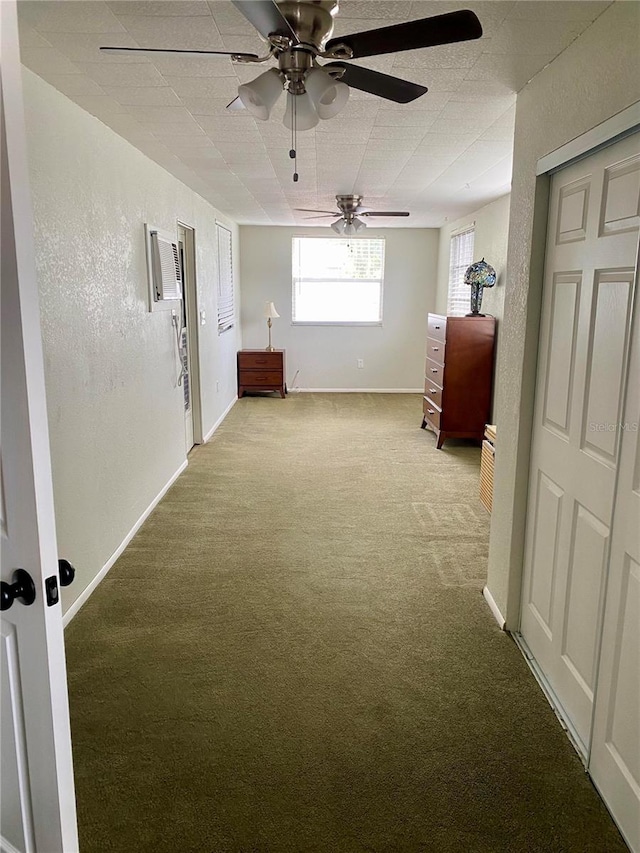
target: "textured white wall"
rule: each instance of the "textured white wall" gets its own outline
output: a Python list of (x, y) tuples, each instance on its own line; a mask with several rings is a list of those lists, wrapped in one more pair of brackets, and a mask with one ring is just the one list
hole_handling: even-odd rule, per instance
[[(496, 341), (496, 364), (501, 356), (501, 328), (504, 311), (505, 292), (508, 286), (506, 273), (509, 220), (510, 194), (508, 194), (460, 219), (450, 223), (440, 229), (439, 236), (437, 311), (446, 314), (447, 307), (451, 233), (475, 221), (474, 260), (479, 260), (483, 258), (495, 268), (497, 276), (496, 285), (491, 289), (485, 289), (482, 304), (482, 312), (495, 316), (497, 320)], [(494, 376), (494, 385), (492, 407), (492, 419), (494, 423), (497, 419), (500, 389)]]
[(544, 238), (548, 179), (535, 180), (536, 161), (639, 100), (640, 80), (638, 53), (640, 28), (640, 4), (636, 2), (615, 2), (577, 39), (559, 57), (529, 83), (519, 95), (517, 103), (507, 269), (508, 282), (501, 333), (501, 355), (498, 370), (501, 403), (497, 418), (499, 428), (489, 561), (488, 588), (511, 629), (518, 626), (531, 429), (540, 309), (540, 270)]
[(237, 228), (204, 200), (41, 79), (25, 70), (24, 76), (30, 172), (35, 224), (36, 261), (39, 280), (59, 553), (77, 566), (76, 581), (63, 592), (65, 611), (98, 574), (144, 512), (186, 458), (182, 390), (177, 385), (177, 356), (170, 312), (149, 312), (143, 226), (145, 222), (176, 234), (177, 219), (195, 228), (199, 307), (207, 312), (207, 325), (199, 327), (204, 435), (209, 431), (236, 394), (235, 354), (240, 342), (239, 327), (218, 337), (216, 319), (215, 217), (233, 229), (237, 246)]
[[(296, 387), (319, 389), (423, 389), (427, 313), (435, 308), (437, 249), (438, 233), (436, 229), (367, 229), (366, 237), (385, 237), (385, 274), (383, 304), (383, 325), (370, 327), (346, 326), (291, 326), (292, 276), (292, 236), (332, 236), (329, 228), (305, 229), (281, 227), (241, 226), (242, 327), (244, 347), (266, 347), (267, 329), (262, 313), (265, 301), (273, 300), (282, 318), (273, 321), (273, 346), (286, 349), (288, 384), (299, 369)], [(364, 359), (364, 369), (358, 369), (356, 365), (358, 357)]]

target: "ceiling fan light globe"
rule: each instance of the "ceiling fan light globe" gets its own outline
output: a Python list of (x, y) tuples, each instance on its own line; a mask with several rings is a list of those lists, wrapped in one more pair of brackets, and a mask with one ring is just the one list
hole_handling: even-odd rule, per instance
[(293, 95), (287, 92), (287, 103), (283, 123), (288, 129), (292, 129), (293, 125), (293, 110), (295, 105), (296, 113), (296, 130), (301, 131), (311, 129), (318, 124), (319, 119), (313, 103), (308, 93)]
[(279, 74), (275, 69), (270, 69), (251, 82), (238, 86), (238, 96), (243, 105), (257, 118), (261, 120), (267, 120), (273, 107), (283, 90)]
[(336, 80), (320, 68), (312, 68), (308, 73), (305, 79), (305, 87), (314, 105), (320, 119), (330, 119), (339, 113), (347, 103), (349, 96), (349, 88), (346, 84)]
[(366, 223), (362, 220), (356, 217), (353, 220), (353, 227), (356, 233), (362, 229), (366, 228)]
[(344, 234), (347, 226), (344, 219), (340, 219), (331, 224), (331, 229), (338, 234)]

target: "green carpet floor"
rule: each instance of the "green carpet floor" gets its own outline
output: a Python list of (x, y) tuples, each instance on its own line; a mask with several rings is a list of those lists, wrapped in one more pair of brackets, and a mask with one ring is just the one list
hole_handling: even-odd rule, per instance
[(478, 498), (479, 449), (458, 442), (436, 452), (433, 435), (420, 430), (421, 400), (418, 395), (304, 395), (245, 398), (238, 402), (210, 443), (191, 452), (189, 465), (66, 632), (81, 852), (274, 853), (281, 851), (336, 853), (476, 853), (613, 853), (627, 849), (513, 641), (499, 630), (480, 593), (486, 572), (489, 519)]

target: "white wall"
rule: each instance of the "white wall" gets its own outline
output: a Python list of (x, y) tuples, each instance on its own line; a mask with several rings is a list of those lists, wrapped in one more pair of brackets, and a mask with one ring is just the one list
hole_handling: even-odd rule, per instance
[(499, 426), (489, 560), (488, 588), (511, 629), (518, 626), (532, 416), (536, 366), (548, 183), (548, 179), (534, 177), (537, 160), (640, 100), (640, 75), (638, 71), (638, 37), (640, 30), (640, 4), (636, 2), (615, 2), (575, 41), (521, 91), (517, 101), (507, 269), (507, 286), (501, 336), (501, 354), (498, 370), (500, 405), (497, 417)]
[(237, 227), (188, 188), (34, 74), (24, 70), (24, 80), (30, 171), (35, 223), (36, 260), (39, 282), (59, 552), (78, 568), (75, 583), (63, 592), (65, 611), (100, 572), (137, 521), (186, 459), (182, 389), (177, 386), (177, 356), (170, 312), (149, 313), (143, 223), (176, 233), (177, 219), (195, 228), (199, 307), (207, 312), (207, 325), (199, 327), (204, 435), (210, 430), (236, 395), (235, 353), (240, 343), (239, 327), (218, 337), (216, 318), (215, 217), (232, 228), (237, 246)]
[[(496, 284), (493, 288), (484, 290), (482, 306), (482, 312), (495, 316), (497, 321), (496, 334), (496, 365), (499, 361), (501, 353), (501, 328), (504, 311), (505, 292), (507, 287), (506, 269), (509, 222), (510, 195), (508, 194), (462, 218), (443, 226), (439, 233), (439, 243), (436, 310), (446, 315), (448, 293), (451, 234), (475, 221), (474, 260), (484, 259), (495, 269), (497, 276)], [(495, 376), (492, 400), (492, 419), (494, 423), (497, 419), (500, 389)]]
[[(423, 389), (426, 328), (426, 314), (435, 308), (437, 248), (437, 229), (367, 229), (366, 237), (385, 237), (385, 271), (382, 326), (292, 326), (291, 321), (292, 283), (292, 236), (333, 236), (329, 228), (304, 228), (242, 226), (240, 230), (241, 254), (243, 346), (263, 348), (267, 345), (267, 327), (262, 314), (265, 301), (273, 300), (282, 318), (273, 321), (273, 342), (276, 348), (286, 348), (287, 374), (290, 387), (296, 371), (300, 371), (295, 385), (304, 389), (404, 389), (419, 390)], [(359, 358), (364, 359), (364, 369), (358, 369), (356, 365)]]

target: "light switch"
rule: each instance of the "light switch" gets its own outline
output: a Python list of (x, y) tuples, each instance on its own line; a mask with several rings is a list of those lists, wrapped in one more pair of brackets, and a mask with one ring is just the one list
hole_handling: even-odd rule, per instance
[(199, 312), (200, 316), (200, 325), (206, 325), (206, 313), (203, 309)]

